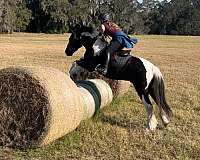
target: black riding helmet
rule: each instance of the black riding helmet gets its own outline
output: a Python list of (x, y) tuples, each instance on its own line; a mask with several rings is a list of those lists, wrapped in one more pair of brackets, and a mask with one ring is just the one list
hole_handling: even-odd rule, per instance
[(105, 13), (106, 14), (100, 14), (98, 17), (99, 20), (103, 22), (108, 21), (110, 18), (109, 14)]

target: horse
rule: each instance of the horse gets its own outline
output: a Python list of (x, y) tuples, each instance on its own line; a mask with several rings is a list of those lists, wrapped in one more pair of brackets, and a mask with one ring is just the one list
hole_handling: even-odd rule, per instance
[[(163, 77), (160, 69), (146, 59), (140, 57), (136, 57), (129, 54), (119, 54), (116, 53), (115, 55), (109, 63), (108, 71), (105, 77), (117, 80), (123, 80), (130, 81), (133, 85), (139, 97), (144, 105), (146, 109), (147, 115), (147, 125), (146, 129), (150, 131), (157, 129), (158, 122), (155, 115), (153, 111), (153, 106), (150, 100), (150, 95), (158, 107), (159, 116), (161, 119), (165, 127), (169, 124), (172, 116), (172, 111), (166, 100), (165, 93), (165, 86)], [(80, 71), (85, 69), (91, 72), (95, 71), (96, 66), (102, 62), (105, 58), (105, 54), (103, 54), (105, 48), (108, 44), (96, 30), (92, 27), (77, 25), (71, 30), (71, 34), (69, 38), (69, 41), (65, 50), (65, 54), (68, 56), (72, 56), (77, 50), (83, 46), (86, 50), (83, 58), (79, 60), (74, 62), (72, 66), (71, 71), (79, 70), (79, 74), (83, 74)]]

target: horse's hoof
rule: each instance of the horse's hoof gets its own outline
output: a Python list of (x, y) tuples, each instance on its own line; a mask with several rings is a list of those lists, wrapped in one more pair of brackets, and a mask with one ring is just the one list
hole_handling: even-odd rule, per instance
[(156, 119), (155, 115), (152, 115), (152, 116), (148, 122), (147, 124), (147, 128), (152, 131), (156, 130), (158, 123), (157, 119)]
[(165, 123), (163, 122), (164, 127), (167, 127), (169, 123)]
[(148, 127), (147, 126), (145, 130), (147, 133), (152, 132), (156, 130), (156, 127), (155, 129), (151, 129)]
[(146, 127), (146, 131), (148, 132), (155, 131), (156, 130), (156, 126), (155, 128)]
[(166, 128), (169, 123), (170, 122), (168, 118), (164, 115), (163, 114), (161, 118), (164, 126), (165, 126)]
[(147, 132), (154, 131), (157, 129), (157, 122), (155, 125), (151, 126), (151, 124), (147, 124), (146, 129)]
[(146, 132), (150, 132), (151, 131), (147, 126), (145, 130)]

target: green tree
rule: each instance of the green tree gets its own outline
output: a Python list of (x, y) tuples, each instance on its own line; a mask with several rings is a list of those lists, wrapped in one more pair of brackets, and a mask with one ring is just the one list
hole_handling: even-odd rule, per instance
[(31, 14), (32, 18), (30, 22), (27, 27), (27, 31), (30, 32), (35, 32), (39, 33), (40, 32), (44, 32), (44, 26), (46, 26), (46, 21), (47, 21), (49, 17), (45, 15), (41, 8), (40, 4), (40, 0), (26, 0), (26, 4), (28, 9), (31, 10)]
[(0, 4), (1, 5), (0, 10), (1, 8), (0, 23), (0, 32), (7, 33), (12, 33), (14, 30), (14, 26), (16, 18), (15, 13), (16, 6), (16, 2), (10, 1), (12, 0), (6, 0), (8, 1), (3, 0)]
[(172, 7), (176, 9), (176, 18), (174, 24), (175, 24), (175, 28), (178, 33), (178, 34), (185, 35), (200, 35), (200, 15), (199, 17), (200, 11), (199, 4), (199, 0), (172, 0), (170, 4), (172, 5)]
[(20, 0), (12, 1), (14, 0), (2, 0), (0, 3), (0, 32), (7, 33), (11, 33), (14, 31), (24, 31), (26, 26), (29, 22), (30, 16), (30, 12), (25, 6), (25, 5), (24, 1)]
[(40, 8), (41, 6), (41, 11), (44, 15), (45, 19), (44, 19), (45, 21), (42, 30), (44, 32), (61, 33), (66, 32), (68, 29), (68, 24), (69, 10), (71, 7), (69, 2), (65, 0), (53, 0), (55, 1), (49, 0), (41, 0), (39, 4)]
[(157, 5), (157, 7), (150, 11), (148, 15), (149, 17), (146, 22), (150, 29), (150, 34), (169, 34), (190, 35), (200, 35), (200, 15), (199, 0), (172, 0), (169, 2), (165, 1)]
[(16, 20), (15, 21), (15, 31), (21, 32), (22, 31), (26, 31), (26, 27), (27, 27), (31, 19), (31, 11), (27, 9), (29, 8), (26, 7), (26, 3), (25, 0), (21, 0), (23, 1), (19, 1), (17, 5), (17, 7), (15, 11)]

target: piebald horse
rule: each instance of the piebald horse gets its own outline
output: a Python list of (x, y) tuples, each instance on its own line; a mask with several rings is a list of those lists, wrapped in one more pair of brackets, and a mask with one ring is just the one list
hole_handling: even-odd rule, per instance
[[(165, 94), (165, 89), (163, 77), (158, 67), (155, 66), (155, 65), (143, 58), (131, 56), (132, 55), (125, 55), (115, 54), (115, 56), (111, 58), (110, 64), (109, 65), (107, 74), (105, 76), (112, 79), (121, 80), (126, 80), (131, 82), (135, 88), (138, 94), (146, 109), (147, 113), (147, 130), (155, 130), (158, 124), (158, 122), (153, 111), (153, 107), (151, 102), (149, 96), (151, 96), (157, 105), (160, 117), (164, 125), (167, 126), (169, 123), (172, 115), (172, 111), (166, 101)], [(66, 48), (65, 52), (67, 56), (72, 56), (77, 50), (83, 46), (85, 47), (86, 51), (83, 59), (82, 57), (79, 61), (75, 61), (70, 71), (71, 73), (73, 72), (77, 74), (84, 74), (80, 72), (86, 69), (90, 72), (95, 71), (95, 67), (102, 62), (105, 58), (104, 50), (108, 43), (99, 36), (98, 32), (91, 27), (77, 25), (71, 30), (72, 32), (68, 44)]]

